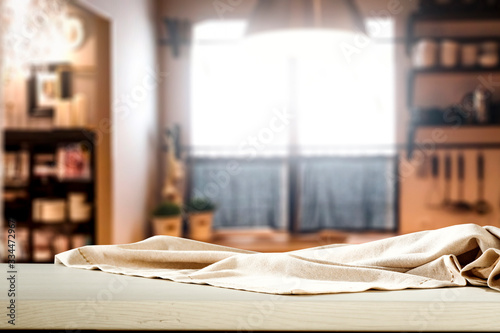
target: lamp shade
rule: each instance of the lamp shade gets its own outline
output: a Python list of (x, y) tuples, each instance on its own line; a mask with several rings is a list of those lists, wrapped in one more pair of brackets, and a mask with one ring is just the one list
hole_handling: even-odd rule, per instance
[(342, 30), (350, 32), (366, 33), (362, 17), (354, 1), (350, 0), (258, 0), (252, 13), (249, 22), (246, 34), (248, 36), (266, 32), (272, 32), (293, 29), (306, 29), (313, 28)]

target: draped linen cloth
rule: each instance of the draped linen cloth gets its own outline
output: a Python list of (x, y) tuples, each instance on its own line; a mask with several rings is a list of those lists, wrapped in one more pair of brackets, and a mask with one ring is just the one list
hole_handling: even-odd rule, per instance
[(220, 287), (275, 294), (315, 294), (365, 291), (370, 289), (387, 290), (398, 290), (410, 288), (431, 288), (464, 286), (468, 284), (476, 286), (485, 286), (500, 291), (500, 229), (492, 226), (483, 227), (473, 224), (463, 224), (440, 229), (412, 233), (361, 244), (335, 244), (281, 253), (260, 253), (168, 236), (155, 236), (136, 243), (121, 245), (99, 245), (85, 246), (60, 253), (55, 256), (55, 263), (82, 269), (98, 269), (106, 272), (150, 278), (160, 278), (184, 283), (205, 284)]

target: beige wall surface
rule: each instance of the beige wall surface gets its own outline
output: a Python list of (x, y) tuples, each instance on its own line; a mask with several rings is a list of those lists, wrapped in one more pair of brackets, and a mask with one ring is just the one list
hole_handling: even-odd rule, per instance
[(147, 237), (148, 215), (154, 202), (157, 184), (158, 142), (157, 119), (157, 96), (158, 86), (166, 79), (157, 66), (156, 50), (156, 2), (152, 0), (80, 0), (82, 4), (94, 9), (111, 21), (111, 83), (112, 87), (111, 100), (111, 119), (101, 121), (97, 130), (105, 132), (111, 127), (112, 147), (112, 162), (113, 206), (112, 243), (127, 243), (141, 240)]

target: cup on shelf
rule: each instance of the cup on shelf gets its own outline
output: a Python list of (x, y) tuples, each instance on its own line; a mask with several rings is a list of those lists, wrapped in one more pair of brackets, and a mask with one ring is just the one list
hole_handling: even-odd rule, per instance
[(491, 92), (481, 85), (478, 85), (473, 93), (473, 105), (475, 113), (476, 121), (479, 123), (490, 123), (489, 115), (491, 99)]
[(456, 41), (446, 39), (441, 42), (440, 47), (440, 65), (443, 67), (455, 67), (458, 63), (458, 57), (459, 45)]
[(69, 240), (70, 240), (68, 236), (60, 234), (56, 234), (58, 235), (55, 235), (52, 241), (52, 246), (54, 250), (55, 253), (59, 253), (70, 249), (69, 244)]
[(71, 222), (76, 223), (88, 222), (91, 216), (91, 212), (92, 208), (90, 204), (83, 203), (80, 203), (76, 204), (70, 204), (69, 209), (69, 218)]
[(483, 67), (494, 67), (498, 65), (498, 43), (493, 41), (489, 41), (481, 44), (481, 53), (478, 59), (479, 64)]
[(413, 52), (413, 65), (418, 68), (423, 68), (432, 67), (437, 64), (437, 56), (438, 46), (437, 42), (432, 39), (423, 38), (419, 40), (414, 47)]
[(71, 222), (78, 223), (85, 222), (89, 220), (91, 216), (91, 209), (92, 209), (91, 205), (85, 202), (87, 198), (86, 193), (82, 192), (69, 192), (68, 195), (69, 214), (69, 218)]
[(476, 65), (477, 64), (477, 60), (478, 48), (477, 44), (471, 43), (466, 43), (468, 44), (463, 44), (461, 48), (461, 65), (464, 67), (472, 67)]
[(72, 246), (74, 248), (76, 248), (84, 246), (90, 244), (90, 241), (88, 241), (88, 235), (82, 234), (75, 234), (71, 236)]
[(38, 198), (34, 199), (32, 203), (33, 207), (32, 217), (35, 222), (50, 223), (57, 223), (64, 222), (66, 218), (66, 204), (65, 200), (61, 199), (56, 199)]
[(86, 200), (86, 193), (82, 192), (69, 192), (68, 195), (68, 200), (70, 204), (75, 203), (84, 203)]
[(498, 57), (494, 55), (483, 55), (479, 57), (479, 64), (483, 67), (489, 68), (490, 67), (496, 67), (498, 64)]

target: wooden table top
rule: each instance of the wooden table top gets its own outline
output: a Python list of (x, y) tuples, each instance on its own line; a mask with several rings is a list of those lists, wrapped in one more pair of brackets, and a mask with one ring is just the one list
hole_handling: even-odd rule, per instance
[[(202, 285), (177, 283), (165, 280), (118, 275), (92, 270), (83, 270), (52, 264), (17, 264), (16, 268), (15, 299), (15, 327), (8, 323), (9, 317), (4, 315), (0, 323), (0, 328), (74, 330), (79, 329), (122, 330), (194, 330), (249, 331), (273, 330), (286, 331), (482, 331), (500, 331), (500, 293), (487, 288), (472, 287), (393, 291), (375, 291), (322, 295), (304, 295), (282, 296), (234, 290)], [(1, 278), (0, 297), (3, 310), (13, 298), (8, 296), (10, 273), (7, 264), (1, 264), (7, 278)]]

